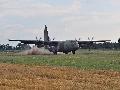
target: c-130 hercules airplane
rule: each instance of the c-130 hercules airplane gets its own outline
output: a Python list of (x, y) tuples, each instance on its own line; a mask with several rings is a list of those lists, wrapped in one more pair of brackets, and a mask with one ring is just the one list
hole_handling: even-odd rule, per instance
[(48, 35), (47, 27), (45, 24), (44, 35), (44, 41), (42, 40), (8, 40), (11, 41), (18, 41), (25, 44), (35, 44), (38, 48), (43, 47), (44, 47), (49, 50), (49, 51), (55, 53), (53, 54), (57, 54), (57, 52), (62, 52), (66, 54), (69, 54), (67, 53), (72, 52), (74, 55), (75, 53), (75, 51), (79, 49), (81, 45), (85, 45), (86, 44), (90, 46), (95, 42), (103, 42), (112, 41), (110, 40), (105, 40), (91, 41), (81, 41), (73, 40), (59, 41), (50, 41), (50, 39)]

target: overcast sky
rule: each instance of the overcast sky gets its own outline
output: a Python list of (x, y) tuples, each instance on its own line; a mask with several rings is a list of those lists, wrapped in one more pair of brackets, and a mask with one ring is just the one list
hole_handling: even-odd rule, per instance
[(117, 41), (120, 36), (120, 0), (0, 0), (0, 42), (1, 44), (6, 43), (14, 44), (9, 42), (8, 43), (8, 39), (35, 39), (36, 35), (38, 37), (42, 37), (43, 39), (43, 32), (45, 23), (48, 26), (49, 34), (51, 38), (56, 38), (56, 40), (77, 39), (81, 38), (81, 40), (87, 40), (88, 37), (94, 37), (95, 40), (108, 39), (113, 40), (111, 41), (117, 42)]

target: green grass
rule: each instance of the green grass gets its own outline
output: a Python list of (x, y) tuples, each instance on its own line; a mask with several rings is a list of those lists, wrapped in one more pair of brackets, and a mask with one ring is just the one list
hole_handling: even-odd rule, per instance
[(93, 51), (89, 52), (85, 50), (83, 50), (80, 52), (78, 51), (76, 55), (69, 54), (67, 55), (62, 54), (58, 55), (23, 55), (25, 56), (11, 54), (7, 53), (0, 53), (0, 63), (6, 63), (19, 64), (36, 65), (40, 65), (57, 66), (63, 66), (74, 67), (82, 69), (91, 69), (108, 70), (116, 70), (120, 71), (120, 51)]

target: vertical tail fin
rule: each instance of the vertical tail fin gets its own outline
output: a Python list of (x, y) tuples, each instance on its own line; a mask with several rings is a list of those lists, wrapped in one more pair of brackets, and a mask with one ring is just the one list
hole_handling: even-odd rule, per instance
[(45, 24), (44, 35), (44, 41), (47, 41), (45, 42), (49, 41), (48, 31), (47, 30), (47, 26)]

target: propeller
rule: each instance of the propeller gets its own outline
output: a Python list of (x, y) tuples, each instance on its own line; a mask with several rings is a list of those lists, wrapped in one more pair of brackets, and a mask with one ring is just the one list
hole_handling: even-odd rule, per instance
[(91, 42), (94, 38), (93, 36), (91, 39)]
[[(37, 34), (36, 39), (36, 40), (41, 40), (43, 38), (39, 37), (39, 39), (38, 39), (37, 35), (38, 36)], [(42, 30), (42, 27), (40, 27), (40, 30)]]
[[(88, 39), (89, 41), (93, 41), (94, 37), (90, 38), (89, 36)], [(90, 42), (89, 44), (89, 52), (91, 49), (92, 44)]]
[(90, 38), (89, 36), (88, 39), (89, 41), (93, 41), (94, 37)]
[(42, 38), (41, 37), (38, 39), (37, 35), (36, 38), (36, 40), (41, 40)]
[(36, 40), (38, 40), (38, 37), (36, 35)]
[(41, 38), (40, 36), (39, 40), (43, 39)]
[(75, 37), (75, 41), (80, 41), (81, 39), (82, 38), (76, 39)]

